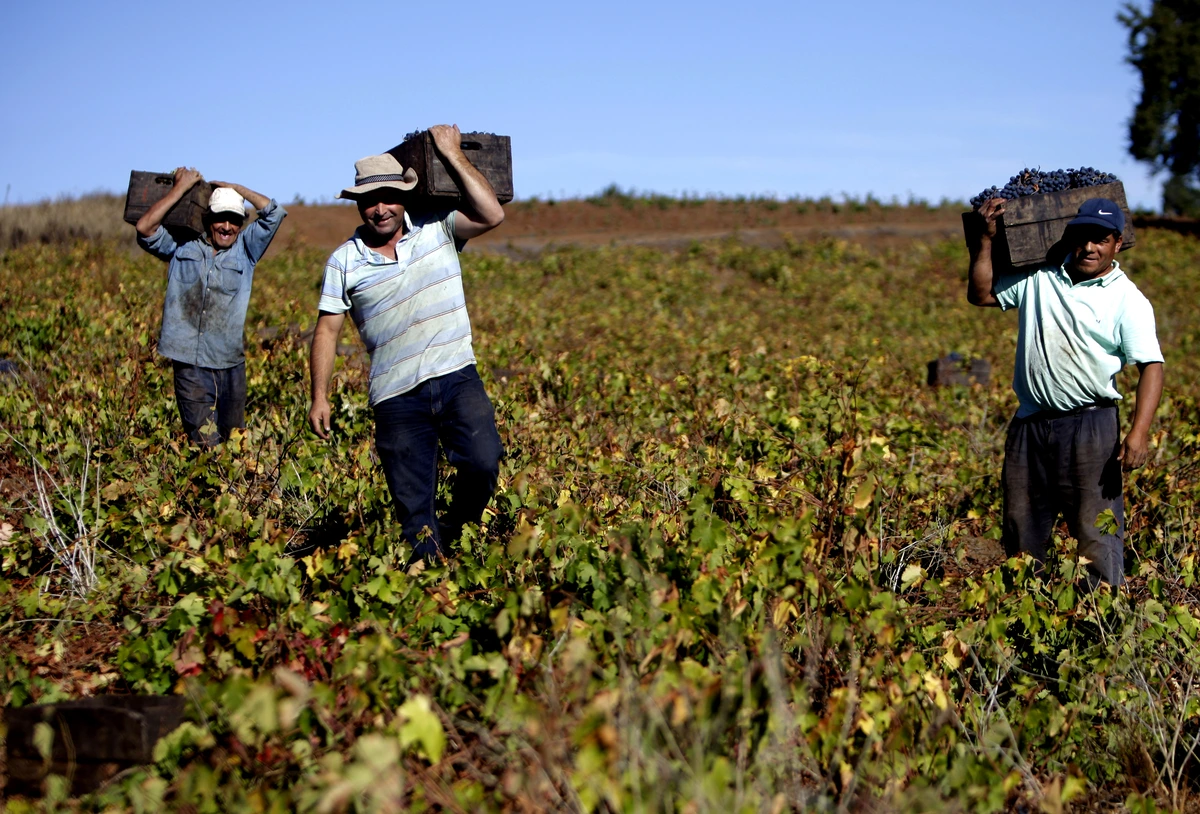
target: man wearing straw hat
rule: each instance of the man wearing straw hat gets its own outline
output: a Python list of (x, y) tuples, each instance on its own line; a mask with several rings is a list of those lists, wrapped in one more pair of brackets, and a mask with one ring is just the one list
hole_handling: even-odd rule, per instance
[[(349, 312), (371, 357), (369, 399), (375, 417), (376, 443), (405, 541), (413, 547), (413, 558), (445, 556), (467, 522), (478, 522), (495, 489), (502, 450), (492, 407), (476, 370), (458, 255), (465, 241), (491, 230), (503, 221), (504, 213), (489, 183), (463, 154), (458, 126), (441, 125), (429, 128), (440, 157), (463, 193), (460, 210), (429, 214), (412, 211), (409, 193), (417, 184), (417, 174), (388, 153), (356, 161), (356, 182), (337, 196), (356, 202), (363, 225), (328, 259), (310, 353), (312, 400), (309, 421), (319, 437), (328, 438), (332, 428), (329, 395), (338, 335)], [(448, 512), (440, 522), (434, 514), (439, 443), (455, 472)]]
[[(136, 224), (139, 246), (162, 260), (169, 261), (167, 285), (158, 352), (173, 361), (175, 398), (185, 430), (192, 441), (210, 447), (227, 439), (233, 428), (245, 428), (246, 377), (244, 355), (244, 326), (255, 266), (266, 251), (287, 212), (277, 202), (243, 186), (216, 181), (204, 219), (205, 234), (180, 245), (162, 224), (165, 215), (203, 178), (197, 170), (180, 167), (174, 173), (175, 182), (168, 194), (150, 207)], [(257, 219), (244, 229), (246, 200), (258, 209)]]
[[(972, 305), (1019, 310), (1019, 327), (1013, 384), (1020, 406), (1007, 432), (1003, 473), (1004, 511), (1002, 537), (1008, 554), (1029, 553), (1040, 566), (1047, 560), (1052, 532), (1061, 511), (1078, 546), (1078, 555), (1086, 561), (1086, 588), (1123, 583), (1124, 514), (1121, 470), (1141, 467), (1149, 458), (1149, 431), (1163, 388), (1163, 359), (1157, 338), (1153, 308), (1115, 260), (1122, 245), (1126, 216), (1116, 202), (1098, 197), (1085, 201), (1067, 227), (1062, 244), (1070, 249), (1061, 265), (1050, 264), (1033, 270), (994, 276), (990, 251), (1006, 201), (996, 198), (985, 202), (977, 213), (982, 223), (980, 243), (972, 247), (967, 296)], [(1136, 406), (1128, 434), (1121, 440), (1116, 375), (1126, 363), (1135, 363), (1139, 372)], [(1111, 525), (1097, 521), (1105, 511), (1111, 511)]]

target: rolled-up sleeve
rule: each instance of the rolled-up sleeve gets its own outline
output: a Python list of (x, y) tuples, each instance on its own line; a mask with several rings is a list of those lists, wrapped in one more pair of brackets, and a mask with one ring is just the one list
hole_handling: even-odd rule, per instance
[(265, 253), (283, 220), (288, 212), (272, 198), (266, 207), (259, 211), (257, 219), (246, 227), (244, 231), (244, 245), (251, 262), (257, 263)]
[(138, 245), (149, 253), (162, 260), (169, 261), (173, 256), (177, 248), (177, 243), (166, 228), (160, 225), (152, 236), (146, 237), (139, 234), (137, 238)]
[(454, 243), (457, 251), (461, 253), (464, 249), (468, 239), (458, 237), (455, 233), (455, 221), (458, 213), (455, 211), (450, 211), (441, 222), (441, 225), (449, 237)]
[(326, 265), (324, 275), (319, 303), (319, 311), (336, 314), (344, 313), (350, 309), (351, 305), (345, 286), (345, 272), (337, 262), (335, 257), (331, 257)]

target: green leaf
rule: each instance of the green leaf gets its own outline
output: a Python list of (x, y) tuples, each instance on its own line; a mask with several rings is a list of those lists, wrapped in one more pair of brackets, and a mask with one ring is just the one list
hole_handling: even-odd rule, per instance
[(431, 701), (427, 696), (419, 694), (411, 697), (400, 707), (399, 712), (404, 720), (400, 730), (400, 742), (402, 747), (406, 748), (415, 743), (420, 745), (422, 750), (431, 763), (439, 763), (446, 744), (446, 737), (437, 715), (433, 712)]
[(54, 728), (50, 724), (43, 722), (39, 722), (34, 725), (33, 739), (34, 745), (40, 755), (44, 761), (49, 762), (51, 758), (55, 734)]

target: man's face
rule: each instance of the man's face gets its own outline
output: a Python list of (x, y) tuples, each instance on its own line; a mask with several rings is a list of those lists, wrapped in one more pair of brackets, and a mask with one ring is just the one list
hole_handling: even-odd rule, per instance
[(1085, 277), (1090, 278), (1101, 275), (1110, 269), (1114, 259), (1122, 244), (1122, 238), (1106, 228), (1098, 225), (1082, 225), (1074, 227), (1068, 237), (1072, 250), (1072, 267)]
[(389, 240), (403, 228), (404, 202), (404, 192), (391, 188), (381, 188), (359, 196), (356, 201), (360, 215), (365, 226), (374, 232), (379, 239), (385, 241)]
[(209, 215), (209, 239), (215, 248), (222, 250), (232, 247), (243, 225), (245, 219), (232, 213), (218, 213)]

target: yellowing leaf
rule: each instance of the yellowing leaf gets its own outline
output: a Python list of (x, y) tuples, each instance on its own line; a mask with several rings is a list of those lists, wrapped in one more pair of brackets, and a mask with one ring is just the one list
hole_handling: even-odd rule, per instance
[(944, 689), (941, 679), (934, 672), (926, 672), (923, 676), (924, 686), (936, 706), (941, 710), (947, 709), (949, 705), (949, 701)]
[(440, 762), (446, 743), (446, 737), (438, 717), (432, 710), (431, 700), (426, 696), (419, 694), (411, 697), (400, 707), (399, 712), (404, 720), (400, 730), (400, 742), (402, 747), (406, 748), (414, 743), (418, 744), (431, 763)]
[(799, 616), (799, 611), (795, 603), (789, 600), (777, 602), (773, 614), (773, 621), (776, 627), (781, 627), (786, 624), (788, 620)]
[(854, 508), (859, 510), (867, 508), (874, 501), (876, 486), (876, 482), (873, 475), (868, 475), (855, 493), (853, 504)]
[(37, 722), (34, 727), (33, 739), (34, 745), (38, 752), (45, 761), (50, 761), (55, 734), (53, 727), (47, 723), (43, 722)]
[(927, 575), (925, 569), (917, 563), (909, 563), (905, 568), (901, 576), (901, 585), (906, 588), (916, 587), (922, 583)]
[(1062, 802), (1067, 804), (1087, 791), (1087, 782), (1081, 777), (1072, 775), (1068, 775), (1064, 778), (1062, 793)]
[(948, 642), (942, 657), (942, 661), (952, 670), (957, 670), (961, 667), (962, 659), (959, 649), (959, 642), (955, 639), (951, 638)]

